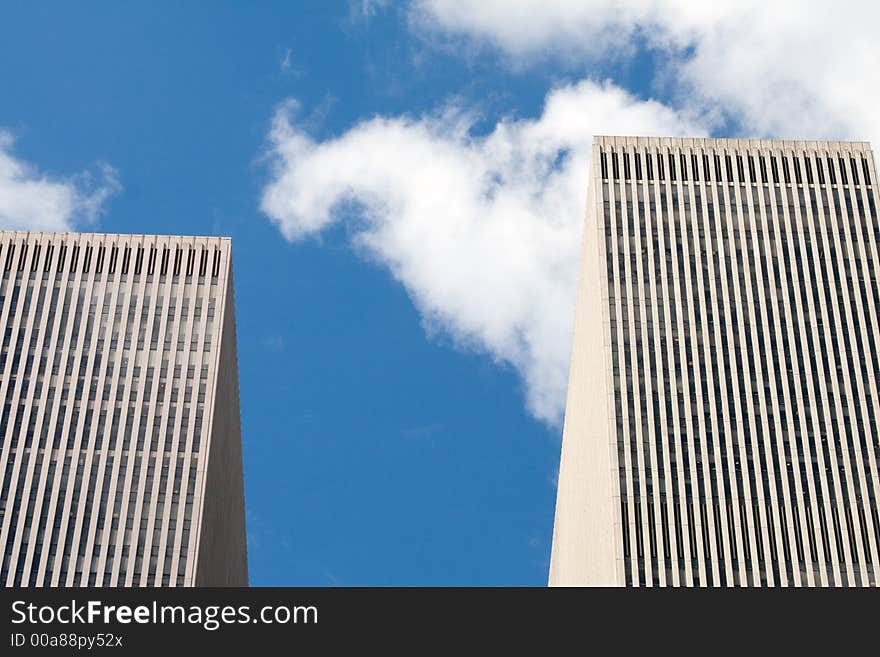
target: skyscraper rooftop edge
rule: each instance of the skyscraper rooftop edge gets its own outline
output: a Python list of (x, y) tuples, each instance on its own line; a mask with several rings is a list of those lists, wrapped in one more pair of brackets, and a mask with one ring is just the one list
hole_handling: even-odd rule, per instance
[(168, 234), (140, 233), (110, 232), (76, 231), (44, 231), (20, 229), (0, 229), (0, 236), (16, 235), (53, 236), (68, 236), (75, 237), (82, 236), (98, 238), (148, 238), (152, 240), (209, 240), (232, 241), (231, 236), (198, 235)]
[(833, 148), (840, 148), (847, 150), (867, 151), (872, 148), (869, 141), (825, 140), (813, 139), (807, 140), (797, 139), (731, 138), (703, 137), (667, 137), (624, 135), (594, 135), (593, 144), (603, 146), (636, 146), (667, 147), (671, 146), (686, 147), (730, 147), (759, 149), (772, 147), (777, 148), (781, 145), (785, 148), (797, 149), (802, 148), (822, 149)]

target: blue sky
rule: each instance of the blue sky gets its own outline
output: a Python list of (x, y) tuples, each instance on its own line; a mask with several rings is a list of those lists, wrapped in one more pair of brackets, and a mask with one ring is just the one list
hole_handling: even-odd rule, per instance
[[(250, 570), (253, 585), (541, 585), (546, 583), (589, 142), (596, 133), (830, 137), (870, 139), (878, 130), (877, 119), (857, 103), (865, 70), (841, 74), (834, 48), (824, 53), (829, 65), (810, 68), (776, 57), (778, 48), (798, 48), (822, 32), (830, 17), (794, 24), (780, 8), (756, 19), (750, 2), (679, 14), (674, 21), (627, 4), (557, 2), (473, 3), (426, 2), (93, 3), (87, 13), (74, 3), (5, 3), (0, 26), (0, 201), (3, 227), (46, 226), (110, 232), (228, 235), (233, 236)], [(873, 47), (857, 30), (851, 40), (860, 56), (840, 55), (850, 66)], [(71, 201), (48, 210), (34, 199), (56, 192)]]

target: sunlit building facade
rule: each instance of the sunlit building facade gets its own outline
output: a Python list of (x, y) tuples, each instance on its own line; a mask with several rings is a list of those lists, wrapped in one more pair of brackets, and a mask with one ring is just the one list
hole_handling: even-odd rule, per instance
[(247, 565), (231, 250), (229, 238), (20, 232), (4, 231), (0, 235), (0, 324), (4, 330), (0, 359), (0, 522), (0, 545), (3, 549), (0, 578), (5, 586), (164, 586), (247, 585)]
[(878, 505), (880, 337), (880, 225), (877, 218), (876, 169), (870, 146), (864, 142), (848, 142), (599, 137), (593, 142), (583, 254), (565, 421), (550, 572), (550, 585), (684, 586), (876, 586), (880, 532)]

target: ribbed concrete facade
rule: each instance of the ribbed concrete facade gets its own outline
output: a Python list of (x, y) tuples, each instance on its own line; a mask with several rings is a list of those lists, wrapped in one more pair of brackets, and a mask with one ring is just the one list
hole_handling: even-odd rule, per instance
[(0, 325), (4, 330), (0, 365), (0, 399), (3, 403), (0, 437), (0, 542), (3, 552), (0, 580), (6, 586), (150, 586), (247, 585), (247, 568), (231, 253), (229, 238), (14, 232), (0, 231)]
[(874, 160), (868, 143), (599, 137), (594, 143), (550, 571), (550, 585), (707, 586), (876, 586), (880, 521), (878, 514), (880, 331), (880, 245)]

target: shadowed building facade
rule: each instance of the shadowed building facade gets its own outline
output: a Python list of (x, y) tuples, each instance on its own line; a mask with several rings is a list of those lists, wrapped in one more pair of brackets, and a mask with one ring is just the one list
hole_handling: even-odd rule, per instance
[(18, 232), (0, 233), (0, 326), (4, 330), (0, 362), (0, 522), (0, 545), (3, 549), (0, 579), (5, 586), (247, 586), (247, 563), (231, 247), (229, 238)]
[(868, 143), (848, 142), (596, 137), (591, 160), (581, 279), (577, 304), (549, 580), (551, 585), (695, 586), (876, 586), (880, 537), (878, 507), (880, 336), (880, 226), (877, 219), (876, 168)]

